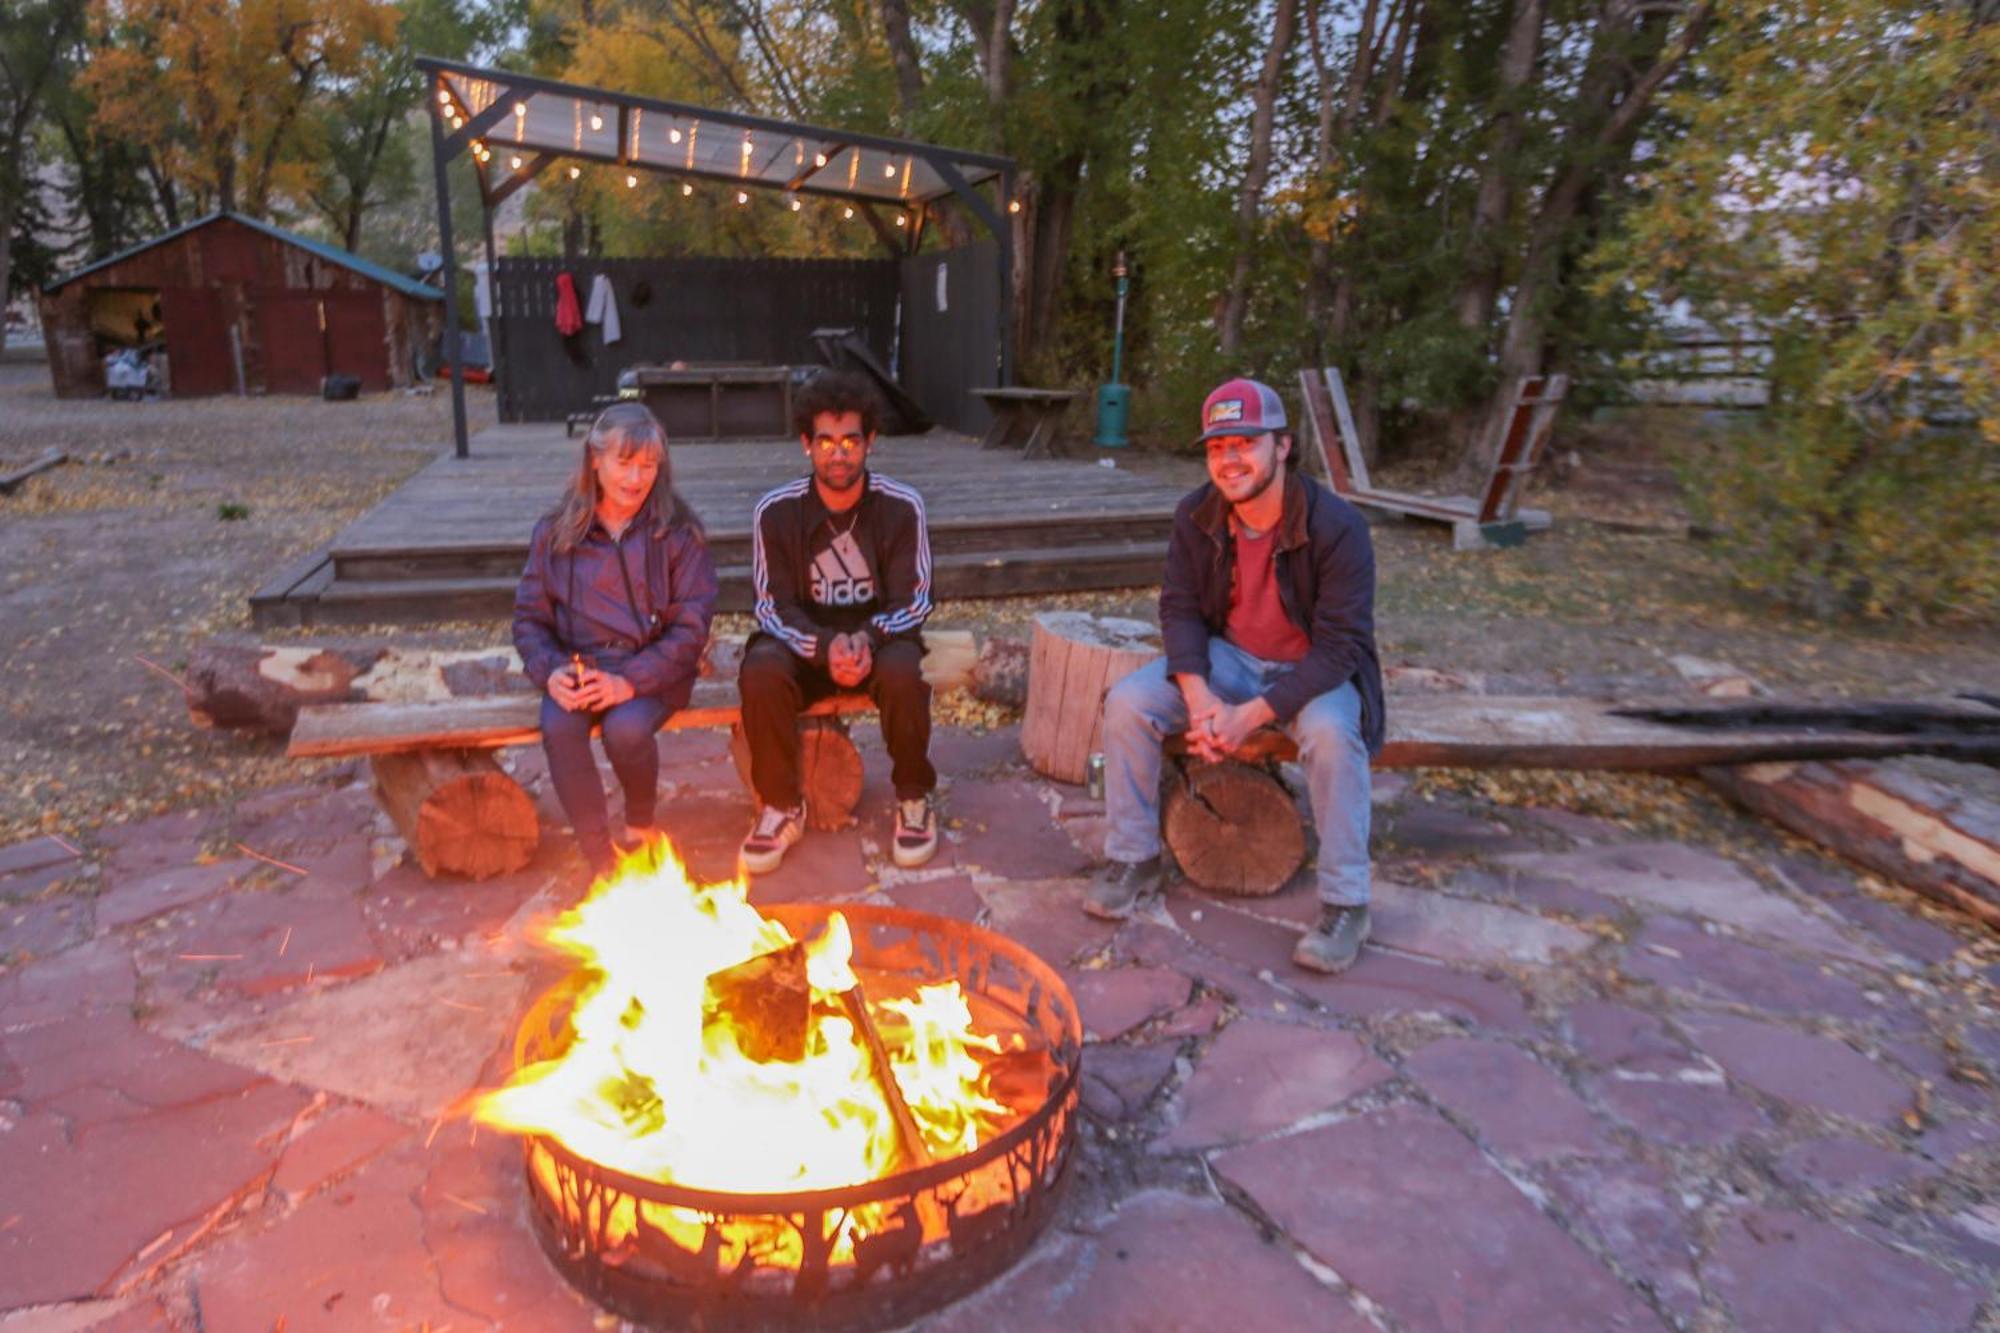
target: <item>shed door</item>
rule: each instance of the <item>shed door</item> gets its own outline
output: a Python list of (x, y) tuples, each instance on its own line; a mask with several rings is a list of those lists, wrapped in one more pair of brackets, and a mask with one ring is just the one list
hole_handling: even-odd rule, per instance
[(171, 287), (161, 290), (162, 309), (173, 396), (182, 397), (223, 394), (234, 391), (234, 370), (220, 292), (215, 288)]
[(318, 294), (273, 289), (257, 293), (264, 384), (266, 392), (277, 394), (318, 394), (325, 371), (325, 340)]
[(389, 355), (382, 294), (378, 291), (362, 292), (329, 292), (322, 295), (326, 315), (328, 356), (331, 371), (356, 376), (365, 391), (378, 392), (390, 388), (388, 369)]

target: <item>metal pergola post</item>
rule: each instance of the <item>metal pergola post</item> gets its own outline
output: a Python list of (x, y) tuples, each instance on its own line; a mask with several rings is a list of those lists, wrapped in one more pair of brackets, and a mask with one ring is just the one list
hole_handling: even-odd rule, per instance
[(446, 316), (444, 344), (450, 370), (455, 456), (462, 459), (469, 457), (469, 439), (460, 343), (460, 318), (448, 172), (449, 157), (445, 148), (443, 106), (435, 96), (427, 96), (431, 119), (431, 135)]

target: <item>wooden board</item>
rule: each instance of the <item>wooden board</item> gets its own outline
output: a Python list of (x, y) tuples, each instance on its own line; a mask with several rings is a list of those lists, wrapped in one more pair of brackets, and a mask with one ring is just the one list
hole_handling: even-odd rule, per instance
[(1089, 755), (1101, 749), (1103, 703), (1108, 690), (1125, 676), (1161, 655), (1158, 629), (1148, 623), (1081, 612), (1050, 612), (1037, 616), (1031, 640), (1026, 709), (1022, 730), (1022, 748), (1032, 767), (1046, 776), (1076, 784), (1086, 780)]

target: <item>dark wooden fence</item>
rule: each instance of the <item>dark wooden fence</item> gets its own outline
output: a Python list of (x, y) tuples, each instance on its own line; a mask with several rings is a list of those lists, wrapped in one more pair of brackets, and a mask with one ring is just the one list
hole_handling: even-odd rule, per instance
[[(879, 359), (887, 363), (894, 340), (899, 269), (895, 260), (806, 260), (706, 258), (577, 260), (508, 258), (500, 260), (494, 286), (495, 355), (499, 360), (500, 417), (505, 421), (553, 421), (589, 407), (592, 396), (613, 394), (619, 370), (639, 362), (743, 362), (759, 364), (810, 364), (816, 359), (809, 335), (815, 327), (858, 327)], [(572, 274), (581, 310), (587, 310), (592, 281), (599, 272), (609, 275), (618, 306), (623, 338), (607, 346), (598, 325), (585, 324), (581, 332), (566, 338), (555, 331), (556, 275)]]
[(970, 390), (998, 384), (1000, 286), (995, 245), (987, 241), (948, 251), (923, 254), (900, 260), (902, 297), (900, 381), (905, 389), (940, 423), (973, 435), (983, 433), (990, 419), (986, 407)]

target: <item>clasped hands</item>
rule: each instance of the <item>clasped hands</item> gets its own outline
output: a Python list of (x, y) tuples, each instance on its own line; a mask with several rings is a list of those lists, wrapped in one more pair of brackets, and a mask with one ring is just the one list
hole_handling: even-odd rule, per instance
[(579, 661), (561, 668), (550, 674), (546, 691), (564, 711), (601, 711), (614, 707), (635, 697), (636, 690), (629, 680), (617, 674), (587, 666)]
[(866, 630), (858, 630), (850, 633), (833, 635), (828, 644), (828, 671), (835, 683), (842, 688), (855, 688), (866, 680), (872, 669), (872, 645)]
[(1239, 704), (1230, 704), (1217, 697), (1202, 677), (1188, 675), (1177, 678), (1191, 719), (1184, 738), (1190, 752), (1210, 763), (1229, 758), (1257, 729), (1275, 720), (1276, 714), (1261, 696)]

